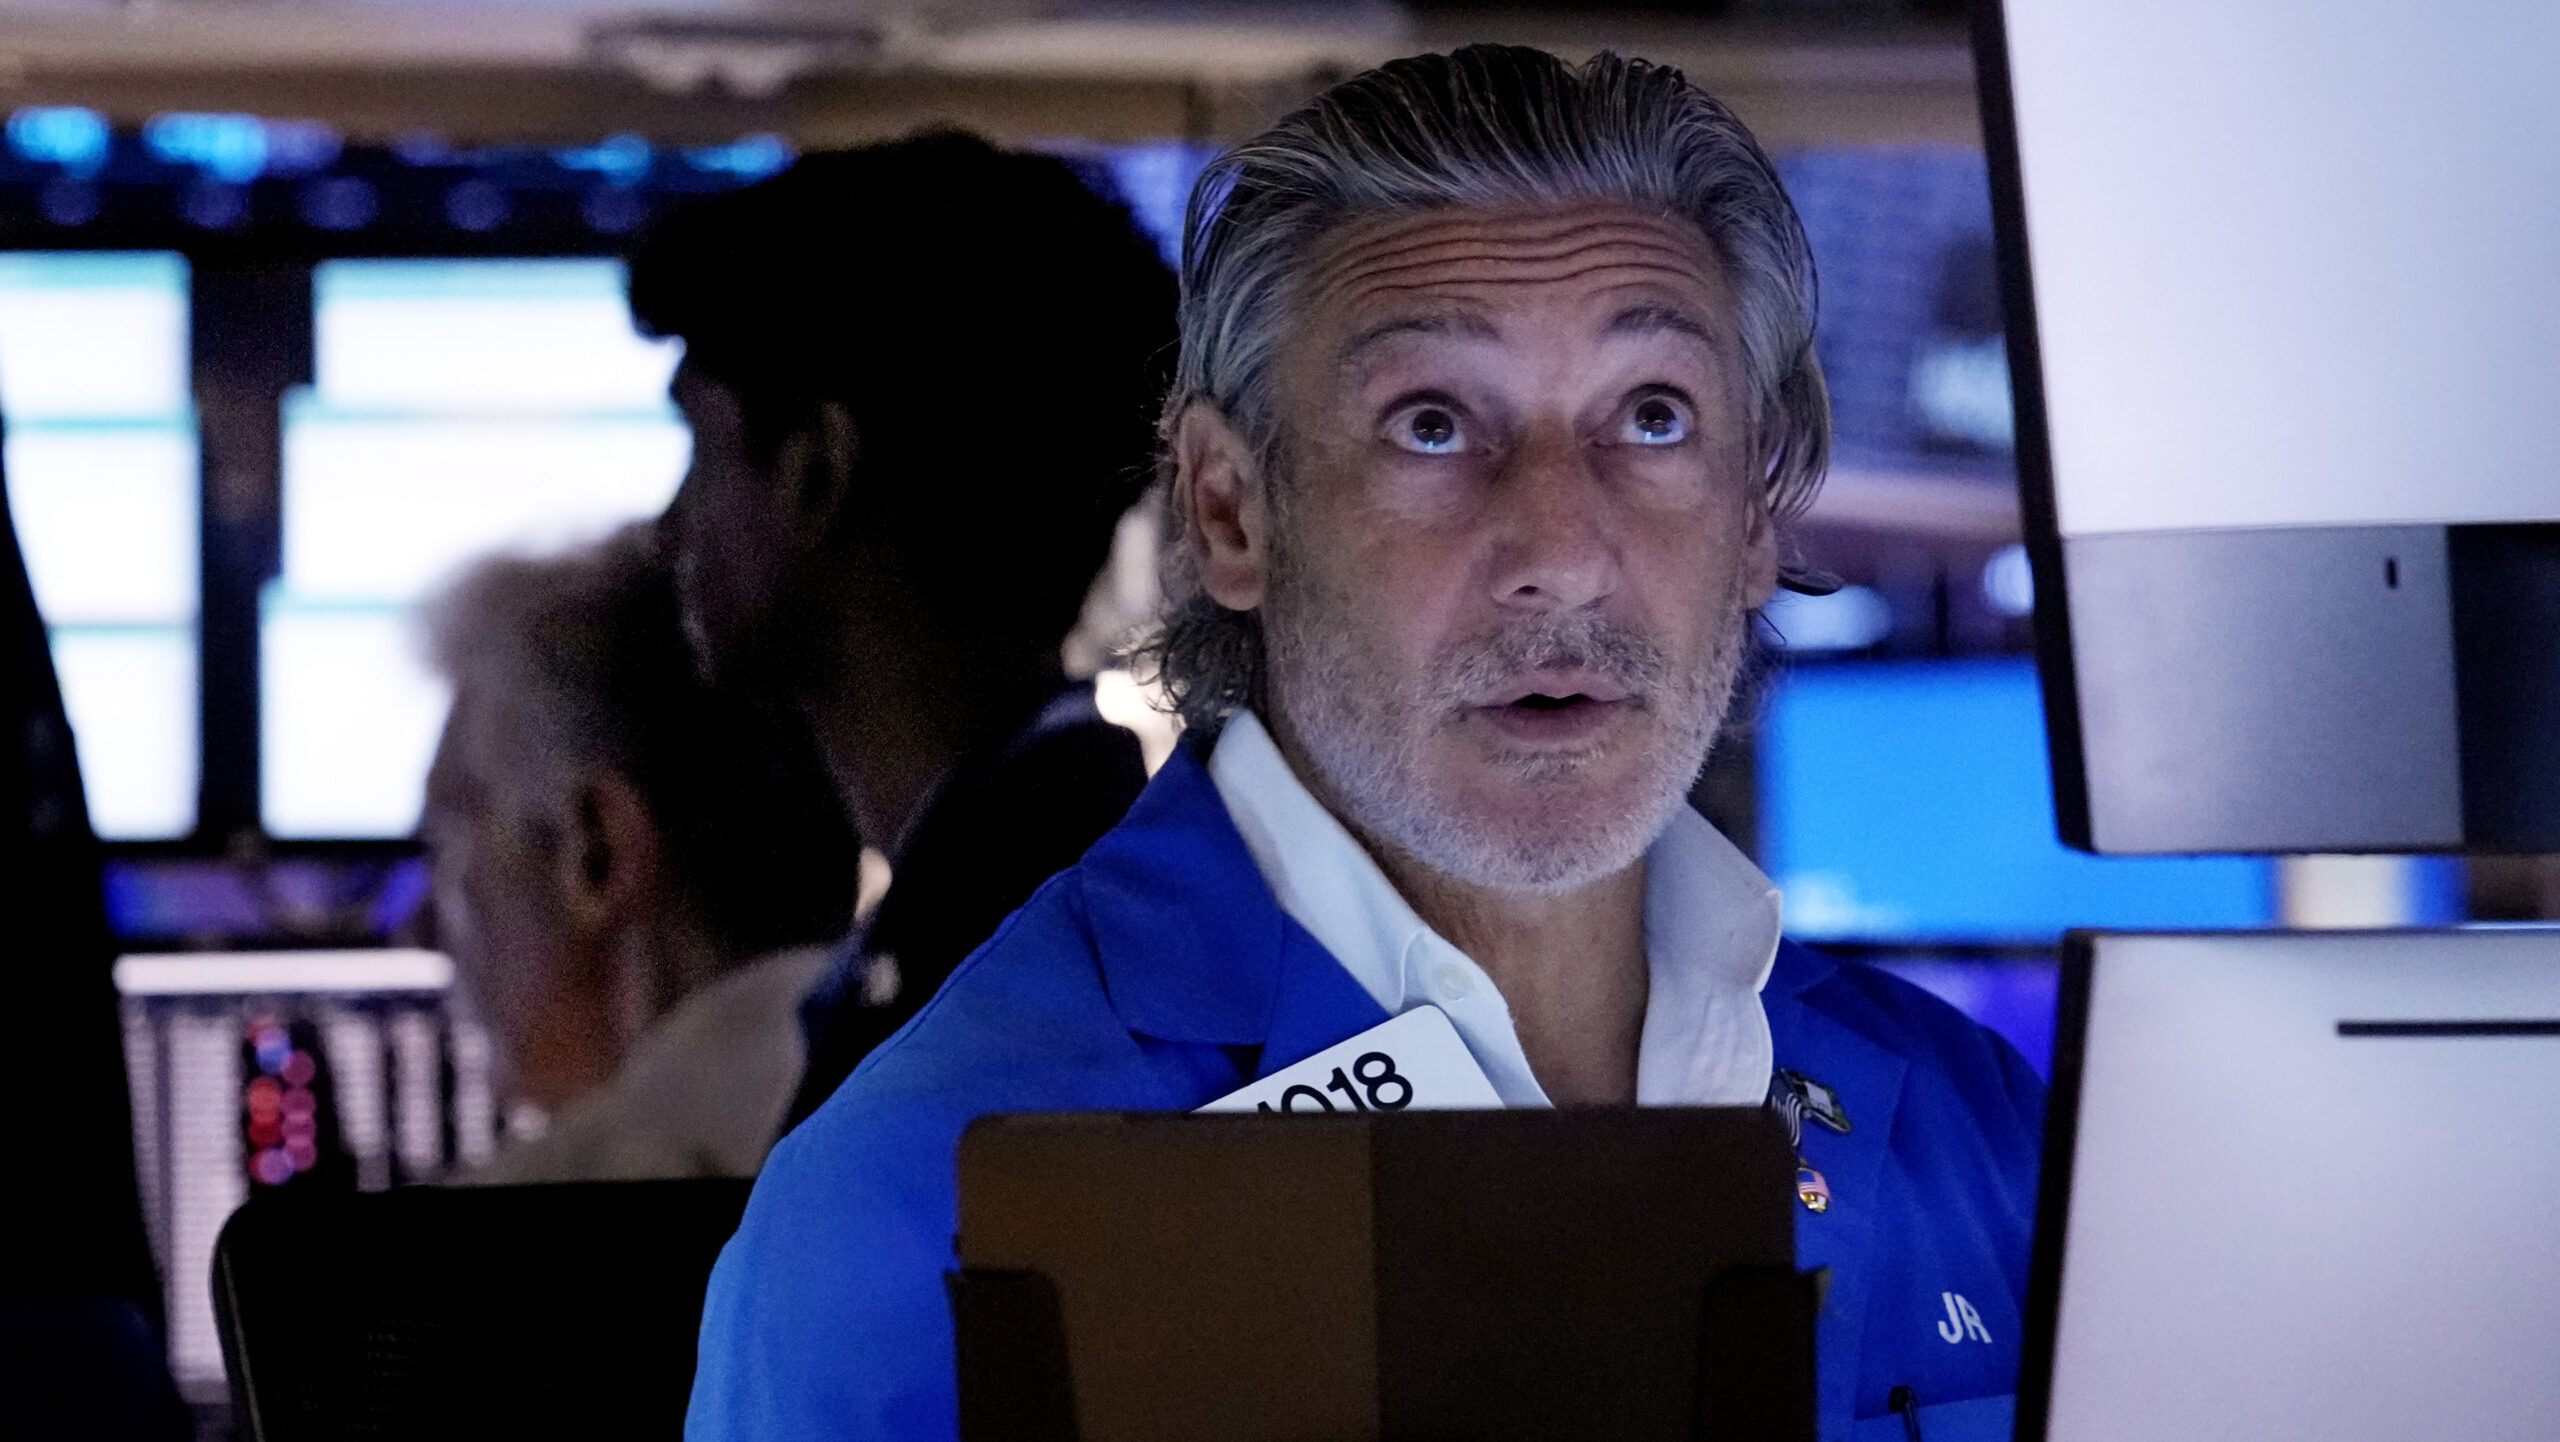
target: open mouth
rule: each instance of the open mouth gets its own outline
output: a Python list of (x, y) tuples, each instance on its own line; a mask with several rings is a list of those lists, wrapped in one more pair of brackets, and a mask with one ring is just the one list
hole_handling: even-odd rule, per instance
[(1581, 705), (1596, 704), (1592, 698), (1582, 693), (1578, 692), (1566, 695), (1550, 695), (1542, 693), (1533, 693), (1507, 704), (1534, 712), (1549, 712), (1566, 710)]
[(1613, 715), (1633, 704), (1629, 693), (1595, 678), (1584, 676), (1548, 676), (1511, 695), (1492, 699), (1481, 711), (1504, 730), (1525, 738), (1569, 739), (1600, 727)]
[(1570, 723), (1579, 719), (1594, 719), (1622, 708), (1626, 703), (1622, 700), (1604, 699), (1585, 692), (1557, 693), (1538, 692), (1525, 695), (1489, 709), (1533, 725), (1552, 725)]

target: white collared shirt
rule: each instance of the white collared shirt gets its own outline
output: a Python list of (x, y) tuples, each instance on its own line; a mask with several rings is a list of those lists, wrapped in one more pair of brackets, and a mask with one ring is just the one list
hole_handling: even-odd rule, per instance
[[(1210, 757), (1209, 774), (1278, 905), (1326, 948), (1391, 1016), (1428, 1003), (1446, 1013), (1507, 1106), (1550, 1105), (1526, 1060), (1509, 1007), (1487, 972), (1420, 919), (1352, 834), (1303, 785), (1256, 717), (1241, 712), (1228, 721)], [(1638, 1059), (1637, 1101), (1647, 1105), (1757, 1105), (1765, 1100), (1772, 1068), (1772, 1041), (1759, 995), (1774, 962), (1780, 931), (1779, 893), (1765, 875), (1695, 811), (1683, 805), (1648, 852), (1645, 926), (1650, 988)]]

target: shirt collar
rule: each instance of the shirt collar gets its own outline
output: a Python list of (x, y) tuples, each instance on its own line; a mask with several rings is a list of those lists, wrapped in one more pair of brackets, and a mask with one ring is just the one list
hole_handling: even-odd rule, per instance
[(1776, 960), (1781, 930), (1780, 894), (1769, 878), (1705, 818), (1684, 804), (1648, 853), (1646, 923), (1651, 988), (1639, 1055), (1638, 1099), (1647, 1104), (1756, 1105), (1765, 1099), (1774, 1059), (1761, 996)]
[[(1282, 911), (1302, 925), (1390, 1016), (1426, 1002), (1443, 1006), (1507, 1103), (1533, 1106), (1547, 1100), (1527, 1069), (1508, 1010), (1488, 976), (1416, 915), (1357, 840), (1305, 787), (1255, 716), (1241, 712), (1228, 722), (1209, 760), (1209, 773), (1244, 845)], [(1638, 1097), (1644, 1104), (1757, 1104), (1765, 1096), (1771, 1064), (1770, 1032), (1759, 999), (1777, 952), (1780, 924), (1777, 889), (1740, 851), (1695, 812), (1683, 806), (1648, 854), (1647, 933), (1651, 989), (1639, 1057)]]
[(1256, 716), (1241, 711), (1227, 722), (1209, 759), (1209, 772), (1246, 848), (1282, 911), (1299, 921), (1392, 1016), (1405, 1008), (1404, 960), (1410, 948), (1432, 933), (1345, 826), (1304, 786)]

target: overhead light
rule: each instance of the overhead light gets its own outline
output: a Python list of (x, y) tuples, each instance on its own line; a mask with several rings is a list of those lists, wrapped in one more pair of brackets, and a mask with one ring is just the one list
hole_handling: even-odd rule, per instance
[(2002, 615), (2021, 618), (2033, 613), (2035, 592), (2032, 570), (2024, 545), (2013, 543), (1999, 549), (1986, 562), (1980, 580), (1981, 590), (1987, 604)]
[(1890, 604), (1872, 588), (1850, 585), (1820, 597), (1785, 591), (1761, 611), (1762, 624), (1775, 644), (1793, 653), (1861, 650), (1883, 641), (1893, 630), (1893, 616)]
[(1909, 378), (1911, 403), (1927, 426), (1939, 436), (1992, 451), (2013, 450), (2015, 426), (2004, 337), (1993, 335), (1970, 339), (1941, 337), (1925, 346), (1913, 362)]
[(142, 139), (152, 155), (166, 163), (193, 166), (211, 179), (235, 185), (254, 181), (266, 170), (269, 156), (267, 129), (257, 117), (243, 114), (176, 112), (154, 116), (143, 126)]
[(5, 131), (11, 150), (30, 162), (59, 165), (69, 175), (84, 178), (95, 176), (104, 166), (111, 151), (111, 130), (105, 118), (96, 111), (68, 105), (20, 108), (9, 115)]
[(873, 68), (892, 47), (886, 24), (823, 25), (800, 22), (655, 18), (601, 26), (590, 32), (588, 47), (599, 61), (630, 74), (654, 90), (679, 96), (717, 89), (747, 99), (768, 99), (802, 76), (822, 71)]
[(694, 148), (683, 152), (687, 163), (698, 170), (727, 175), (746, 181), (761, 179), (786, 169), (796, 156), (793, 147), (780, 136), (756, 133), (724, 146)]
[(640, 135), (625, 133), (610, 137), (593, 146), (557, 150), (553, 152), (554, 161), (563, 168), (594, 173), (617, 185), (631, 185), (645, 176), (653, 163), (654, 153), (649, 143)]

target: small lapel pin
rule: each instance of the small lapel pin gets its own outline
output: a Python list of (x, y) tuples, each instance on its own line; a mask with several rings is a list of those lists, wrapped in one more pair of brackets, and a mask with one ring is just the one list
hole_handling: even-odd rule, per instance
[(1799, 1199), (1806, 1209), (1817, 1214), (1826, 1213), (1831, 1203), (1831, 1193), (1823, 1173), (1804, 1163), (1800, 1157), (1797, 1184)]
[(1776, 1075), (1801, 1102), (1803, 1114), (1829, 1130), (1845, 1135), (1852, 1131), (1851, 1122), (1837, 1092), (1828, 1086), (1798, 1072), (1781, 1068)]

